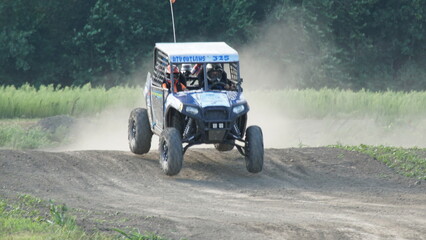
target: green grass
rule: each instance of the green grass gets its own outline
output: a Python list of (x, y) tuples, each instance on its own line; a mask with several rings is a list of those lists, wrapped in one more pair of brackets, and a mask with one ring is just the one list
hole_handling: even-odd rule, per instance
[(269, 110), (273, 109), (289, 117), (298, 118), (323, 118), (327, 117), (340, 118), (366, 118), (375, 119), (382, 121), (393, 122), (400, 119), (404, 120), (409, 119), (417, 119), (426, 117), (426, 92), (393, 92), (395, 91), (380, 92), (360, 91), (356, 92), (349, 90), (327, 89), (315, 90), (311, 89), (301, 90), (288, 89), (290, 90), (260, 91), (245, 92), (246, 97), (252, 105), (257, 106), (261, 105), (270, 107)]
[(412, 148), (391, 147), (387, 146), (371, 146), (367, 145), (351, 146), (335, 145), (331, 147), (341, 148), (346, 150), (360, 152), (368, 155), (375, 159), (384, 163), (389, 167), (393, 169), (400, 174), (408, 177), (412, 177), (421, 180), (426, 180), (426, 157), (425, 155), (426, 149)]
[(48, 147), (54, 147), (64, 143), (66, 143), (70, 140), (68, 135), (69, 129), (65, 127), (59, 127), (53, 132), (49, 132), (40, 128), (37, 124), (38, 119), (9, 119), (5, 120), (0, 120), (0, 148), (15, 149), (36, 149)]
[(0, 148), (19, 149), (35, 149), (55, 145), (48, 133), (37, 127), (31, 128), (25, 128), (18, 124), (13, 124), (11, 125), (0, 125)]
[[(47, 206), (45, 202), (41, 200), (28, 195), (20, 195), (17, 199), (11, 200), (0, 197), (0, 239), (81, 239), (112, 239), (112, 237), (106, 238), (100, 234), (87, 234), (81, 230), (76, 226), (74, 221), (67, 221), (61, 225), (56, 222), (53, 217), (43, 214)], [(59, 207), (53, 204), (49, 207), (54, 211)]]
[[(292, 118), (322, 118), (326, 117), (345, 118), (362, 118), (366, 117), (381, 121), (394, 122), (401, 119), (416, 119), (426, 117), (426, 92), (398, 92), (392, 91), (380, 92), (360, 91), (356, 92), (349, 90), (327, 89), (316, 90), (310, 89), (300, 90), (292, 89), (271, 91), (266, 90), (252, 91), (244, 91), (245, 95), (251, 105), (258, 108), (268, 106), (268, 112), (271, 108)], [(134, 107), (144, 105), (141, 87), (115, 87), (107, 89), (101, 87), (93, 88), (88, 84), (82, 87), (73, 87), (55, 88), (51, 85), (47, 86), (42, 86), (38, 89), (28, 85), (17, 88), (10, 86), (0, 86), (0, 118), (40, 118), (62, 114), (74, 116), (88, 116), (97, 114), (110, 107)]]
[(109, 107), (134, 106), (140, 106), (142, 103), (142, 93), (141, 88), (119, 87), (115, 87), (108, 89), (100, 87), (93, 89), (89, 83), (81, 87), (74, 87), (54, 88), (53, 85), (46, 86), (42, 86), (38, 89), (29, 85), (24, 85), (18, 89), (13, 86), (4, 86), (0, 87), (0, 118), (39, 118), (57, 115), (86, 116), (94, 115), (104, 110)]
[(106, 240), (119, 239), (142, 240), (167, 240), (154, 234), (143, 235), (136, 231), (127, 232), (119, 229), (113, 229), (120, 234), (113, 235), (95, 231), (89, 233), (82, 230), (76, 223), (75, 218), (68, 215), (68, 209), (65, 204), (59, 205), (51, 201), (48, 203), (40, 199), (27, 195), (21, 195), (14, 199), (10, 199), (0, 196), (0, 240), (5, 239), (19, 239), (42, 240), (46, 239), (89, 240)]
[[(403, 126), (414, 126), (420, 134), (425, 128), (426, 110), (426, 92), (397, 92), (393, 91), (381, 92), (360, 91), (356, 92), (349, 90), (328, 89), (312, 90), (283, 89), (272, 91), (268, 90), (250, 91), (243, 92), (250, 105), (258, 114), (271, 115), (277, 114), (295, 119), (320, 119), (324, 118), (345, 119), (372, 119), (385, 129), (393, 130)], [(9, 118), (16, 119), (20, 118), (35, 119), (64, 114), (76, 117), (95, 115), (109, 108), (131, 108), (144, 105), (141, 87), (92, 88), (90, 84), (80, 87), (55, 88), (51, 85), (47, 86), (42, 86), (38, 89), (28, 85), (17, 88), (10, 86), (0, 87), (0, 120)], [(0, 147), (15, 148), (38, 148), (56, 144), (53, 136), (45, 136), (36, 129), (23, 128), (24, 131), (14, 124), (4, 125), (0, 125)]]

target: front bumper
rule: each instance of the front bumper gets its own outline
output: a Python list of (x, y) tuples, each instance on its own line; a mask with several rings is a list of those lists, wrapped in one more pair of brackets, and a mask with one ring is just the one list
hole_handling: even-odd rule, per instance
[(199, 111), (199, 113), (195, 116), (189, 116), (194, 125), (192, 126), (193, 132), (184, 132), (183, 141), (194, 144), (211, 143), (221, 143), (225, 142), (230, 141), (236, 138), (241, 138), (242, 136), (243, 129), (240, 129), (245, 127), (245, 120), (242, 128), (240, 118), (245, 115), (248, 110), (244, 111), (238, 114), (235, 114), (230, 107), (224, 107), (216, 106), (214, 107), (206, 107)]

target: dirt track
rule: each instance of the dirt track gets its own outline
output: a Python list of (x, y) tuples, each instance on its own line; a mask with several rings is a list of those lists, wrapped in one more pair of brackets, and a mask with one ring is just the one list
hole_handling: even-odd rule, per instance
[(245, 170), (244, 161), (236, 150), (229, 153), (219, 153), (213, 149), (190, 149), (185, 156), (184, 167), (179, 176), (167, 177), (160, 171), (156, 150), (144, 156), (137, 156), (125, 151), (89, 151), (53, 152), (0, 150), (0, 194), (10, 196), (20, 193), (32, 194), (43, 199), (54, 199), (71, 207), (88, 210), (77, 217), (85, 227), (107, 230), (113, 227), (122, 228), (126, 226), (138, 228), (142, 231), (156, 232), (162, 236), (177, 239), (181, 238), (194, 239), (426, 239), (426, 183), (399, 176), (382, 164), (364, 155), (335, 149), (323, 148), (298, 148), (294, 149), (266, 149), (264, 171), (259, 174), (250, 174)]

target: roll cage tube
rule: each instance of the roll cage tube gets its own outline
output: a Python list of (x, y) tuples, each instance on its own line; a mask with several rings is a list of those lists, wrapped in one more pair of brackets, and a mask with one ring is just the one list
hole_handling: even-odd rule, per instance
[[(175, 93), (174, 89), (175, 87), (175, 85), (174, 80), (175, 82), (174, 76), (173, 65), (174, 65), (178, 66), (176, 65), (178, 64), (171, 62), (170, 61), (169, 66), (171, 66), (171, 70), (170, 77), (171, 84), (170, 89), (170, 93), (174, 94)], [(177, 93), (177, 88), (176, 91)], [(165, 77), (167, 77), (166, 75)]]

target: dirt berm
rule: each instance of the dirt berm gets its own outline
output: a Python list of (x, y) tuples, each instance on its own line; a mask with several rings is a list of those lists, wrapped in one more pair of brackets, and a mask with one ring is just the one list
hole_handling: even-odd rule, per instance
[(213, 149), (190, 149), (185, 156), (184, 166), (180, 174), (174, 177), (168, 177), (161, 172), (155, 151), (143, 156), (138, 156), (125, 151), (82, 151), (56, 152), (0, 150), (0, 194), (8, 197), (23, 193), (46, 199), (53, 199), (70, 207), (85, 210), (76, 218), (84, 228), (108, 231), (112, 228), (134, 227), (143, 232), (154, 232), (164, 237), (175, 239), (185, 238), (190, 239), (426, 239), (426, 183), (400, 176), (384, 165), (366, 155), (330, 148), (294, 148), (288, 149), (267, 149), (265, 153), (265, 166), (261, 174), (251, 174), (246, 171), (243, 158), (235, 150), (229, 153), (219, 153)]

